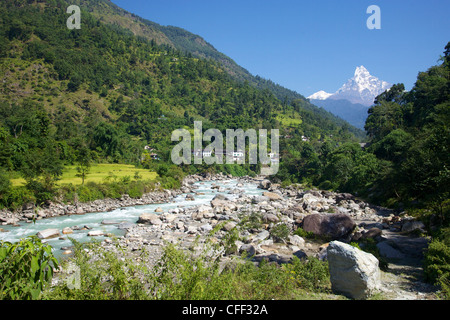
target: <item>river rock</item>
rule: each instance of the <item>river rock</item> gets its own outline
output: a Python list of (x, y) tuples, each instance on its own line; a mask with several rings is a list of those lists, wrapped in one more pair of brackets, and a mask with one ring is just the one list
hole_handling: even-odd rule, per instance
[(301, 237), (297, 235), (289, 235), (288, 238), (289, 243), (291, 243), (291, 244), (299, 247), (303, 247), (305, 244), (305, 240)]
[(224, 225), (222, 229), (226, 231), (230, 231), (236, 227), (236, 223), (231, 221), (230, 221), (225, 224)]
[(212, 207), (216, 209), (216, 211), (220, 212), (227, 211), (233, 211), (237, 209), (236, 205), (232, 202), (231, 201), (215, 199), (216, 200), (212, 200), (211, 203)]
[(221, 194), (217, 194), (217, 196), (216, 194), (212, 200), (229, 200), (225, 195)]
[(271, 201), (283, 200), (283, 197), (276, 193), (272, 192), (265, 192), (264, 191), (263, 196), (267, 197)]
[(410, 221), (406, 221), (402, 226), (402, 227), (401, 231), (406, 233), (411, 232), (417, 230), (423, 231), (425, 230), (425, 226), (421, 221), (413, 220), (408, 220)]
[(255, 196), (254, 198), (253, 196), (252, 203), (255, 204), (259, 204), (265, 202), (269, 202), (270, 200), (270, 198), (265, 196)]
[(187, 194), (185, 198), (185, 200), (192, 201), (196, 200), (195, 199), (193, 194)]
[(209, 224), (205, 224), (201, 226), (200, 227), (201, 231), (205, 232), (209, 232), (213, 230), (213, 227)]
[(405, 258), (405, 255), (400, 251), (390, 245), (388, 241), (385, 241), (381, 242), (376, 245), (379, 251), (381, 256), (390, 259), (401, 259)]
[(266, 180), (261, 181), (258, 187), (261, 189), (267, 189), (265, 190), (269, 189), (270, 185), (271, 187), (271, 181), (266, 179)]
[(73, 230), (69, 227), (65, 227), (64, 229), (63, 227), (62, 234), (72, 234), (73, 232)]
[(241, 255), (245, 253), (246, 255), (246, 257), (251, 257), (255, 255), (256, 254), (256, 250), (254, 246), (250, 244), (243, 244), (243, 245), (239, 247), (239, 254), (241, 254)]
[(105, 235), (103, 231), (99, 230), (93, 230), (95, 231), (90, 231), (88, 232), (88, 236), (94, 237), (95, 236), (103, 236)]
[(189, 234), (196, 234), (197, 232), (198, 231), (196, 226), (191, 225), (189, 226), (188, 227), (186, 232)]
[(361, 238), (363, 239), (374, 238), (378, 237), (382, 235), (382, 230), (379, 228), (375, 227), (370, 229), (366, 232), (364, 233), (362, 233)]
[(267, 213), (265, 215), (264, 213), (263, 220), (266, 222), (271, 222), (276, 223), (280, 221), (280, 220), (275, 214)]
[(153, 213), (144, 213), (142, 214), (141, 214), (137, 222), (137, 223), (144, 224), (151, 224), (151, 221), (157, 219), (159, 220), (159, 216)]
[(127, 230), (135, 226), (136, 225), (130, 222), (123, 222), (118, 225), (118, 229), (123, 230)]
[(327, 259), (329, 264), (330, 278), (333, 291), (354, 299), (364, 299), (368, 297), (381, 287), (380, 272), (378, 265), (379, 261), (371, 254), (367, 253), (352, 246), (338, 241), (332, 241), (327, 248)]
[(162, 225), (163, 223), (160, 218), (154, 218), (156, 219), (151, 219), (149, 222), (149, 224), (154, 225)]
[(270, 234), (269, 231), (265, 230), (262, 231), (256, 235), (253, 239), (253, 241), (262, 241), (269, 238)]
[(159, 207), (155, 209), (154, 212), (159, 213), (160, 213), (164, 212), (162, 208), (160, 207)]
[(48, 239), (58, 237), (60, 236), (60, 233), (58, 229), (48, 229), (41, 231), (37, 233), (37, 236), (41, 239)]
[(103, 220), (101, 223), (101, 224), (106, 225), (114, 225), (122, 223), (120, 221), (112, 220)]
[(339, 213), (337, 214), (319, 214), (317, 213), (306, 216), (303, 220), (303, 229), (308, 232), (312, 232), (316, 235), (329, 237), (334, 240), (341, 238), (349, 234), (356, 227), (356, 223), (348, 215)]

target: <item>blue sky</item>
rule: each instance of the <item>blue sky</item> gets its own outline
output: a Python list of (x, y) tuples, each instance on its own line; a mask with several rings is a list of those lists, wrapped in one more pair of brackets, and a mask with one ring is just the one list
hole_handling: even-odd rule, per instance
[[(201, 36), (215, 47), (252, 73), (273, 81), (307, 96), (320, 90), (335, 92), (352, 76), (357, 66), (364, 65), (371, 74), (391, 83), (404, 83), (407, 89), (411, 89), (416, 80), (418, 72), (423, 71), (436, 64), (450, 38), (450, 0), (259, 0), (111, 0), (117, 5), (142, 17), (160, 24), (178, 26)], [(381, 10), (381, 30), (369, 30), (365, 24), (370, 15), (365, 12), (370, 5), (377, 5)]]

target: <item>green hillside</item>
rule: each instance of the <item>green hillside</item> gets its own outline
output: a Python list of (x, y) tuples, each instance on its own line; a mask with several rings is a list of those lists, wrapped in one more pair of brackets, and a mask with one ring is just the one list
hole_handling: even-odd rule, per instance
[[(259, 89), (268, 89), (281, 101), (285, 103), (291, 103), (295, 100), (302, 105), (302, 109), (313, 114), (314, 118), (326, 119), (341, 126), (346, 125), (345, 121), (322, 108), (312, 104), (302, 95), (292, 90), (283, 87), (270, 80), (257, 75), (255, 76), (224, 54), (218, 51), (209, 43), (200, 36), (178, 27), (174, 26), (163, 26), (128, 12), (107, 0), (76, 0), (72, 2), (88, 9), (92, 14), (103, 22), (111, 25), (120, 26), (130, 31), (135, 35), (156, 43), (170, 47), (198, 58), (206, 59), (210, 59), (219, 63), (222, 69), (232, 76), (232, 78), (241, 82), (246, 82), (250, 85)], [(349, 130), (359, 138), (363, 140), (364, 136), (363, 131), (350, 125)]]
[[(350, 126), (328, 113), (309, 104), (305, 99), (292, 97), (279, 100), (280, 87), (270, 82), (259, 87), (235, 77), (220, 59), (212, 60), (205, 52), (216, 52), (216, 58), (224, 56), (192, 34), (173, 27), (161, 27), (127, 13), (106, 1), (81, 1), (82, 17), (82, 29), (68, 30), (66, 8), (73, 3), (61, 0), (45, 1), (8, 1), (0, 3), (0, 45), (1, 49), (0, 86), (0, 164), (3, 176), (16, 178), (20, 176), (26, 180), (28, 188), (44, 190), (38, 198), (52, 197), (54, 182), (60, 178), (64, 166), (75, 165), (87, 159), (92, 162), (133, 164), (157, 171), (159, 166), (170, 165), (170, 152), (174, 145), (169, 139), (174, 129), (192, 128), (195, 120), (203, 121), (203, 129), (216, 128), (223, 132), (227, 129), (278, 128), (283, 136), (299, 137), (307, 136), (312, 143), (330, 142), (334, 145), (348, 141), (357, 141)], [(236, 173), (233, 167), (188, 167), (181, 168), (187, 173), (202, 170), (227, 170)], [(246, 165), (239, 174), (259, 171), (259, 166)], [(153, 160), (143, 149), (148, 145), (160, 160)], [(198, 53), (181, 51), (180, 43)], [(193, 42), (206, 49), (200, 51), (190, 46)], [(2, 203), (7, 206), (11, 203), (5, 195)], [(6, 182), (4, 189), (9, 190)]]

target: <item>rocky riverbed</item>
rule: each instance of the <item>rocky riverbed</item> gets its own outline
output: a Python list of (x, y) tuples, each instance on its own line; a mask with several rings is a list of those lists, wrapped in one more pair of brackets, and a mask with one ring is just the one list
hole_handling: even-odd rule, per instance
[[(131, 199), (126, 196), (119, 200), (101, 200), (86, 204), (61, 205), (53, 204), (36, 212), (40, 219), (59, 215), (80, 214), (88, 212), (104, 212), (122, 207), (144, 204), (170, 202), (174, 197), (182, 195), (188, 200), (194, 200), (200, 194), (196, 191), (200, 183), (213, 182), (211, 187), (217, 194), (210, 202), (199, 205), (177, 207), (166, 211), (161, 208), (142, 213), (135, 223), (127, 223), (121, 227), (126, 230), (126, 234), (118, 238), (119, 245), (137, 258), (142, 249), (149, 253), (149, 261), (157, 261), (165, 243), (173, 243), (183, 248), (190, 248), (206, 239), (218, 243), (230, 232), (237, 229), (240, 238), (234, 243), (237, 254), (245, 252), (257, 263), (263, 259), (277, 263), (288, 263), (295, 256), (301, 258), (312, 256), (322, 259), (327, 259), (327, 248), (330, 240), (338, 240), (347, 243), (365, 238), (373, 238), (382, 256), (388, 261), (388, 270), (382, 273), (380, 290), (386, 299), (435, 299), (435, 288), (422, 282), (422, 254), (427, 245), (428, 238), (414, 236), (425, 226), (407, 215), (397, 214), (391, 210), (366, 203), (349, 194), (317, 190), (306, 190), (298, 184), (283, 188), (262, 178), (239, 178), (236, 184), (230, 183), (230, 177), (222, 175), (194, 176), (186, 177), (180, 190), (166, 190), (145, 195), (142, 199)], [(19, 213), (4, 212), (0, 216), (0, 222), (12, 224), (32, 218), (30, 208), (25, 208)], [(245, 194), (244, 185), (249, 183), (257, 184), (262, 191), (262, 195), (254, 196)], [(311, 240), (293, 233), (299, 228), (328, 240)], [(104, 237), (100, 244), (114, 251), (116, 246), (110, 238)], [(96, 237), (103, 237), (105, 233), (91, 234)], [(213, 236), (209, 236), (213, 229), (217, 231)], [(224, 259), (230, 258), (224, 253)]]

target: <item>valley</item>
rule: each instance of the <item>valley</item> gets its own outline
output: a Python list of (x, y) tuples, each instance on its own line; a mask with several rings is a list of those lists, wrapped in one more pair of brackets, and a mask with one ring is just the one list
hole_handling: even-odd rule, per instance
[[(163, 26), (130, 13), (107, 0), (4, 0), (0, 7), (0, 299), (79, 299), (83, 300), (100, 299), (329, 299), (432, 300), (449, 298), (449, 203), (450, 43), (443, 43), (437, 64), (419, 72), (413, 88), (407, 92), (403, 83), (390, 84), (371, 75), (363, 65), (356, 68), (353, 76), (334, 95), (323, 91), (309, 97), (251, 73), (199, 36), (175, 26)], [(54, 253), (76, 263), (83, 272), (83, 290), (72, 290), (63, 284), (66, 265), (58, 268)], [(80, 5), (82, 20), (81, 28), (67, 29), (68, 5)], [(216, 154), (233, 156), (233, 162), (214, 161)], [(184, 150), (182, 161), (174, 161), (173, 151)], [(187, 138), (181, 142), (172, 138), (178, 133)], [(276, 172), (265, 172), (269, 163)], [(335, 268), (348, 263), (352, 268)]]

